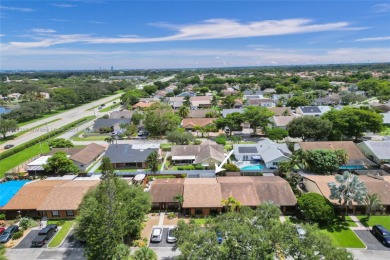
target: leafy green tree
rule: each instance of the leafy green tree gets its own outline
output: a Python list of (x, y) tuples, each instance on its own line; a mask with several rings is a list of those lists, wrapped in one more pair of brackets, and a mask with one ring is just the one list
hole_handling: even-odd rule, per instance
[(166, 137), (169, 142), (174, 143), (180, 145), (187, 145), (191, 142), (195, 140), (195, 138), (192, 134), (188, 132), (184, 132), (176, 130), (175, 131), (169, 132)]
[(245, 106), (244, 114), (246, 121), (248, 121), (253, 129), (253, 133), (256, 134), (256, 132), (257, 128), (261, 128), (265, 133), (266, 127), (271, 124), (271, 119), (274, 114), (274, 113), (265, 107), (255, 106), (247, 106), (246, 108)]
[(126, 131), (124, 132), (124, 136), (125, 135), (129, 138), (136, 134), (137, 133), (138, 127), (134, 124), (128, 124), (126, 127)]
[(340, 166), (346, 163), (348, 158), (346, 152), (343, 150), (313, 149), (315, 150), (310, 150), (305, 152), (305, 159), (309, 170), (315, 173), (328, 175), (337, 172)]
[(158, 153), (155, 151), (154, 151), (150, 153), (146, 160), (147, 167), (154, 173), (156, 173), (158, 170), (158, 166), (159, 162), (158, 157)]
[(158, 259), (156, 253), (150, 248), (146, 246), (144, 246), (135, 251), (133, 257), (134, 260), (156, 260)]
[(287, 130), (290, 136), (296, 138), (301, 138), (304, 142), (308, 139), (312, 139), (317, 140), (325, 138), (328, 136), (332, 128), (332, 123), (327, 120), (322, 119), (317, 117), (307, 116), (302, 117), (294, 118), (291, 122), (287, 124)]
[(56, 138), (58, 139), (54, 139), (50, 141), (49, 142), (49, 146), (53, 148), (67, 148), (74, 147), (74, 146), (72, 142), (66, 139), (62, 138)]
[(335, 175), (336, 183), (332, 182), (327, 183), (331, 193), (329, 197), (330, 199), (334, 199), (339, 201), (339, 203), (342, 207), (342, 217), (345, 222), (345, 216), (347, 212), (349, 206), (354, 202), (359, 204), (363, 204), (365, 199), (367, 195), (367, 190), (365, 184), (359, 180), (358, 176), (352, 174), (346, 171), (341, 175)]
[(294, 96), (287, 100), (286, 106), (294, 109), (300, 106), (307, 106), (311, 103), (310, 102), (306, 97), (302, 96)]
[(144, 119), (145, 128), (149, 131), (150, 135), (155, 136), (161, 136), (167, 133), (167, 132), (175, 130), (179, 125), (181, 121), (180, 117), (177, 115), (169, 105), (156, 103), (151, 106), (145, 113), (145, 121)]
[(7, 260), (6, 255), (5, 257), (6, 250), (5, 246), (2, 244), (0, 244), (0, 260)]
[(343, 92), (345, 93), (341, 93), (341, 103), (344, 105), (348, 105), (358, 103), (363, 101), (366, 99), (361, 95), (357, 95), (356, 93), (350, 92)]
[(215, 140), (216, 143), (218, 144), (225, 145), (226, 143), (226, 135), (222, 134), (220, 134)]
[(180, 117), (185, 118), (189, 115), (190, 111), (188, 106), (186, 106), (182, 105), (179, 109), (178, 113)]
[(66, 153), (61, 151), (57, 152), (47, 160), (47, 163), (43, 165), (44, 170), (49, 173), (58, 174), (75, 174), (79, 172), (79, 170), (77, 166), (72, 160), (68, 158)]
[(75, 236), (82, 241), (86, 241), (85, 254), (88, 259), (116, 259), (124, 253), (128, 255), (128, 251), (123, 249), (123, 243), (128, 243), (134, 239), (138, 238), (145, 215), (151, 208), (150, 194), (143, 192), (142, 187), (135, 185), (128, 185), (128, 183), (115, 175), (109, 160), (105, 159), (102, 167), (103, 177), (101, 183), (94, 189), (88, 192), (84, 197), (79, 209), (79, 214), (76, 219)]
[(222, 103), (224, 107), (225, 108), (229, 109), (234, 107), (236, 96), (232, 95), (230, 96), (228, 96), (223, 99), (222, 98)]
[(1, 119), (0, 117), (0, 132), (3, 136), (3, 138), (7, 138), (6, 137), (7, 132), (13, 132), (17, 131), (19, 127), (18, 128), (17, 122), (16, 120), (10, 119)]
[(130, 105), (131, 106), (139, 102), (140, 98), (147, 97), (149, 96), (145, 91), (137, 89), (131, 89), (122, 95), (121, 98), (120, 98), (124, 105), (126, 107)]
[(52, 100), (56, 102), (60, 103), (67, 109), (70, 104), (77, 104), (78, 102), (78, 96), (75, 90), (71, 88), (57, 88), (53, 90), (52, 89), (51, 98)]
[(178, 194), (173, 197), (173, 201), (174, 201), (178, 202), (179, 206), (178, 210), (181, 211), (184, 200), (184, 198), (182, 194)]
[(217, 107), (218, 105), (218, 100), (216, 96), (214, 95), (213, 94), (211, 101), (212, 108), (213, 107)]
[(367, 195), (364, 201), (366, 205), (366, 209), (367, 221), (370, 219), (372, 211), (374, 211), (381, 207), (381, 199), (379, 194), (377, 193), (373, 193), (375, 194), (367, 194)]
[(157, 86), (153, 85), (146, 85), (148, 86), (144, 86), (143, 89), (144, 91), (150, 95), (153, 95), (157, 90)]
[(131, 260), (131, 252), (129, 246), (126, 245), (122, 243), (117, 246), (114, 252), (113, 260)]
[(230, 163), (230, 164), (228, 163), (224, 165), (223, 168), (226, 168), (224, 169), (228, 172), (239, 172), (240, 170), (241, 169), (234, 164)]
[(116, 141), (118, 140), (113, 136), (109, 136), (104, 139), (104, 141), (108, 142), (106, 143), (112, 144)]
[(225, 118), (218, 118), (215, 122), (217, 128), (222, 129), (226, 127), (228, 127), (230, 130), (230, 135), (232, 135), (232, 131), (238, 131), (242, 129), (241, 124), (246, 120), (245, 115), (237, 112), (233, 112), (235, 113), (228, 114)]
[(190, 98), (189, 96), (186, 96), (184, 97), (183, 106), (191, 107), (191, 103)]
[(270, 128), (272, 129), (267, 129), (267, 133), (266, 133), (268, 138), (272, 140), (283, 140), (286, 136), (287, 138), (288, 134), (287, 130), (280, 128)]
[(132, 116), (131, 120), (133, 124), (138, 126), (143, 119), (144, 119), (144, 115), (141, 113), (137, 111), (135, 111)]
[(335, 216), (333, 205), (328, 199), (323, 196), (319, 194), (310, 192), (305, 194), (298, 198), (298, 203), (299, 209), (303, 211), (303, 215), (310, 220), (321, 224), (325, 224), (332, 221)]
[(328, 120), (332, 123), (333, 127), (332, 131), (334, 135), (338, 133), (342, 135), (350, 138), (354, 137), (356, 140), (362, 137), (364, 132), (371, 132), (376, 133), (381, 131), (383, 127), (383, 116), (377, 113), (370, 109), (366, 108), (345, 107), (339, 111), (334, 109), (324, 114), (323, 118)]

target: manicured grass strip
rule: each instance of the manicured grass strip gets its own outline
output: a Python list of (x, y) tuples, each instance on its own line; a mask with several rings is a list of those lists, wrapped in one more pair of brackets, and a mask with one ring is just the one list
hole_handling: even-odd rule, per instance
[(46, 125), (54, 122), (60, 120), (60, 118), (58, 118), (43, 124), (41, 124), (35, 127), (28, 129), (26, 129), (17, 133), (0, 140), (0, 144), (2, 144), (8, 141), (15, 139), (15, 138), (20, 136), (35, 129), (39, 128)]
[(326, 227), (328, 228), (321, 228), (320, 231), (321, 232), (330, 236), (333, 242), (334, 246), (338, 247), (351, 248), (365, 248), (365, 246), (362, 241), (361, 241), (351, 229), (347, 228), (342, 228), (331, 226)]
[(380, 134), (385, 136), (390, 135), (390, 126), (388, 127), (384, 127), (382, 132)]
[(103, 135), (99, 136), (88, 136), (84, 138), (83, 136), (83, 138), (78, 136), (73, 136), (71, 139), (71, 140), (76, 141), (103, 141), (108, 137), (110, 136), (108, 135)]
[[(51, 247), (56, 247), (60, 245), (69, 231), (73, 225), (74, 221), (65, 221), (65, 222), (61, 227), (61, 228), (50, 242), (48, 245), (49, 249)], [(49, 221), (48, 224), (57, 224), (55, 223), (51, 223), (53, 222)]]
[(115, 103), (117, 104), (114, 104), (99, 111), (102, 112), (108, 112), (115, 108), (119, 107), (121, 104), (119, 103)]
[[(3, 178), (5, 173), (6, 172), (11, 169), (36, 156), (40, 154), (41, 154), (41, 145), (38, 143), (17, 153), (16, 153), (5, 159), (1, 160), (0, 165), (0, 178)], [(42, 153), (48, 153), (50, 149), (47, 142), (42, 142)]]
[(390, 230), (390, 216), (371, 216), (369, 220), (367, 222), (367, 216), (363, 215), (364, 216), (357, 216), (357, 217), (362, 224), (366, 227), (371, 227), (375, 225), (381, 225), (385, 227), (386, 229)]
[(25, 125), (33, 123), (41, 120), (52, 116), (66, 111), (75, 108), (73, 107), (72, 107), (68, 109), (61, 109), (53, 111), (50, 112), (36, 118), (26, 121), (19, 123), (18, 124), (19, 127), (21, 127)]
[(349, 227), (357, 227), (357, 224), (348, 216), (346, 216), (346, 223), (347, 223)]

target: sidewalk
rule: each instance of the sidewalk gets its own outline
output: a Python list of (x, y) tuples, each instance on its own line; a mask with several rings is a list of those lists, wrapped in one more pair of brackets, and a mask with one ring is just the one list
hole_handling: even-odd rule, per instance
[(369, 227), (365, 227), (358, 219), (355, 215), (348, 215), (351, 219), (357, 226), (358, 227), (350, 227), (351, 230), (370, 230), (370, 228)]

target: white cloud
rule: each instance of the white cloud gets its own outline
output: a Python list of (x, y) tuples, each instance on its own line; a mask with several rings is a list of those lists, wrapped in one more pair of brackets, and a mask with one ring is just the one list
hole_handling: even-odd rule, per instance
[(62, 39), (67, 38), (69, 42), (75, 43), (96, 44), (113, 44), (157, 42), (196, 40), (219, 39), (225, 39), (251, 37), (256, 37), (273, 36), (291, 34), (297, 34), (315, 32), (341, 30), (353, 30), (364, 29), (349, 27), (349, 22), (343, 22), (320, 24), (314, 24), (311, 19), (297, 19), (269, 20), (246, 23), (241, 23), (235, 20), (219, 19), (213, 19), (204, 21), (200, 23), (187, 25), (163, 25), (177, 31), (174, 35), (150, 38), (140, 37), (97, 37), (85, 34), (83, 38), (81, 34), (74, 38), (74, 35), (52, 35), (34, 42), (10, 42), (9, 46), (18, 46), (26, 48), (31, 47), (46, 47), (65, 43)]
[(0, 34), (0, 37), (4, 37), (6, 35), (4, 34)]
[(95, 21), (88, 21), (89, 23), (96, 24), (105, 24), (105, 22)]
[(390, 12), (390, 4), (385, 3), (383, 4), (376, 4), (371, 8), (374, 13), (383, 13)]
[(50, 19), (50, 21), (61, 22), (69, 22), (69, 20), (61, 19)]
[(14, 7), (4, 6), (0, 6), (0, 10), (18, 11), (21, 12), (31, 12), (35, 11), (34, 9), (30, 8), (26, 8)]
[(362, 41), (381, 41), (390, 40), (390, 36), (386, 36), (382, 37), (378, 37), (364, 38), (356, 39), (355, 41), (361, 42)]
[(76, 7), (76, 5), (67, 4), (61, 3), (59, 4), (53, 4), (51, 5), (57, 7), (62, 8), (69, 8)]
[(40, 34), (43, 33), (43, 34), (50, 33), (55, 33), (56, 31), (52, 29), (37, 28), (33, 28), (35, 29), (32, 29), (32, 32)]

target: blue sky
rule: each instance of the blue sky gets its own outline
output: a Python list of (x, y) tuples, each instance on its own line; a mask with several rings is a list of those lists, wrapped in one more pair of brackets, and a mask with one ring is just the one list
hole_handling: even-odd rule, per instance
[(204, 1), (106, 1), (102, 0), (70, 1), (10, 1), (2, 0), (0, 6), (0, 70), (31, 69), (108, 69), (112, 66), (116, 69), (180, 68), (313, 64), (378, 62), (390, 62), (390, 1), (384, 1)]

